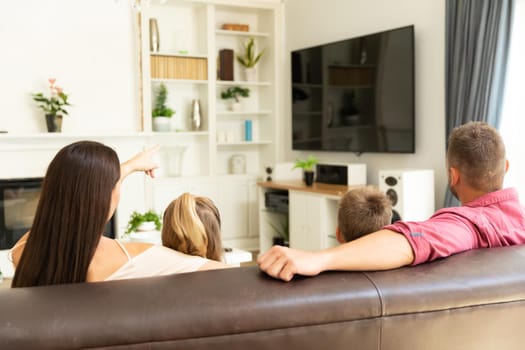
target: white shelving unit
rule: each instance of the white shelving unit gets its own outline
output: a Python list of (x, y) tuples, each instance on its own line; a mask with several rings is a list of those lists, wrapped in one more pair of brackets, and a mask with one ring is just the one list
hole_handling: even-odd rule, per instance
[[(256, 1), (243, 1), (169, 0), (163, 4), (155, 2), (142, 10), (141, 25), (143, 131), (151, 135), (150, 143), (161, 143), (163, 152), (161, 159), (166, 162), (173, 162), (170, 148), (177, 149), (180, 154), (175, 157), (179, 170), (176, 177), (167, 172), (162, 187), (168, 182), (180, 189), (197, 188), (190, 186), (196, 178), (206, 178), (205, 195), (217, 199), (221, 204), (220, 210), (228, 232), (223, 232), (224, 236), (238, 239), (232, 245), (242, 248), (256, 248), (258, 235), (257, 210), (238, 210), (244, 206), (248, 208), (257, 206), (255, 183), (262, 175), (266, 166), (276, 161), (276, 132), (278, 116), (277, 65), (281, 40), (280, 18), (282, 11), (280, 3), (262, 4)], [(240, 64), (234, 58), (234, 81), (219, 81), (217, 72), (219, 51), (223, 49), (233, 49), (235, 54), (240, 53), (243, 43), (254, 37), (257, 52), (266, 50), (257, 66), (257, 81), (246, 81)], [(207, 76), (202, 79), (183, 79), (152, 76), (151, 61), (162, 56), (179, 60), (191, 59), (205, 61)], [(172, 118), (171, 133), (152, 132), (151, 111), (155, 88), (163, 82), (168, 91), (167, 105), (177, 112)], [(227, 101), (221, 99), (221, 92), (234, 85), (250, 89), (250, 96), (241, 100), (242, 111), (229, 111)], [(152, 17), (157, 20), (160, 46), (158, 52), (150, 52), (149, 21)], [(191, 130), (191, 106), (194, 99), (200, 100), (202, 125), (199, 131)], [(246, 160), (246, 171), (244, 175), (232, 174), (230, 163), (232, 157), (242, 155)], [(223, 30), (222, 25), (227, 23), (248, 24), (249, 31)], [(244, 120), (252, 120), (252, 141), (244, 141)], [(232, 200), (220, 199), (212, 188), (231, 189)], [(170, 70), (185, 69), (183, 63)], [(150, 193), (159, 194), (158, 189), (150, 188)], [(230, 136), (225, 142), (218, 134)], [(159, 204), (156, 198), (151, 198), (155, 206)], [(181, 191), (169, 192), (173, 196)], [(237, 224), (229, 222), (237, 219)]]

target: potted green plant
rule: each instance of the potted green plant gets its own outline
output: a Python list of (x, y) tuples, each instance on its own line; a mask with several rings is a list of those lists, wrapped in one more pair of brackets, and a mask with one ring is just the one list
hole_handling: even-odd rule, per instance
[(250, 90), (247, 88), (243, 88), (239, 86), (235, 86), (229, 88), (221, 93), (221, 98), (226, 100), (231, 99), (232, 101), (230, 108), (233, 111), (237, 111), (241, 109), (241, 106), (239, 97), (249, 97)]
[(314, 181), (314, 166), (318, 163), (318, 159), (311, 155), (306, 159), (298, 159), (296, 160), (293, 168), (291, 169), (301, 168), (303, 171), (303, 179), (307, 186), (312, 186)]
[(150, 210), (144, 213), (140, 213), (134, 210), (131, 215), (127, 225), (126, 234), (139, 231), (147, 231), (160, 230), (161, 226), (161, 216), (154, 211)]
[(256, 72), (255, 67), (261, 58), (265, 50), (265, 48), (257, 54), (255, 50), (255, 40), (252, 36), (243, 46), (241, 54), (236, 55), (237, 60), (245, 69), (245, 79), (248, 81), (256, 81)]
[(170, 131), (171, 127), (171, 118), (175, 111), (168, 107), (167, 107), (166, 103), (168, 92), (166, 87), (164, 83), (161, 83), (155, 91), (155, 99), (153, 108), (152, 112), (153, 122), (153, 131)]
[(49, 82), (50, 96), (46, 97), (43, 93), (36, 93), (32, 94), (33, 100), (38, 103), (38, 107), (42, 109), (45, 113), (48, 132), (61, 132), (62, 124), (62, 115), (68, 115), (68, 113), (64, 106), (70, 106), (68, 99), (68, 95), (64, 93), (63, 89), (55, 84), (56, 79), (50, 77), (47, 82)]

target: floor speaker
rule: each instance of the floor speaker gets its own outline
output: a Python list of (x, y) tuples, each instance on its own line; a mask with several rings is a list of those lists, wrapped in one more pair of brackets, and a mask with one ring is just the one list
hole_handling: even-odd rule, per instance
[(433, 170), (425, 169), (393, 169), (389, 170), (379, 170), (379, 187), (381, 191), (387, 195), (392, 202), (393, 209), (400, 217), (404, 221), (422, 221), (428, 219), (434, 212), (434, 174)]

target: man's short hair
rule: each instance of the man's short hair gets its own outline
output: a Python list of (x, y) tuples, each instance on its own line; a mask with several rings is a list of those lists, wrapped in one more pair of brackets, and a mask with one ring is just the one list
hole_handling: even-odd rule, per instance
[(369, 233), (375, 232), (391, 222), (392, 214), (392, 207), (391, 202), (386, 195), (373, 186), (357, 187), (349, 191), (342, 197), (339, 203), (338, 218), (338, 226), (341, 233), (347, 242), (358, 238)]
[(492, 192), (502, 188), (506, 167), (505, 145), (499, 133), (495, 128), (484, 122), (469, 122), (453, 129), (448, 139), (447, 160), (447, 166), (456, 168), (465, 177), (465, 181), (474, 189), (486, 192)]

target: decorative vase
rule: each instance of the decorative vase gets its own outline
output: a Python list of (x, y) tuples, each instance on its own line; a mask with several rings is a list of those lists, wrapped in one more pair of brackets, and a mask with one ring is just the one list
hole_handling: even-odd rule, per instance
[(142, 222), (137, 228), (136, 230), (140, 232), (144, 232), (151, 231), (155, 230), (156, 226), (155, 222), (151, 221), (145, 221), (147, 222)]
[(167, 168), (169, 176), (181, 176), (184, 162), (184, 157), (187, 147), (185, 146), (174, 146), (172, 147), (167, 147)]
[(153, 117), (153, 131), (162, 132), (169, 132), (171, 129), (171, 117), (159, 116), (155, 117)]
[(257, 79), (257, 72), (255, 67), (250, 67), (252, 68), (245, 68), (245, 72), (244, 70), (245, 76), (245, 80), (248, 81), (256, 81)]
[(160, 48), (160, 40), (158, 26), (157, 20), (154, 18), (150, 18), (149, 21), (150, 46), (150, 51), (153, 52), (158, 52)]
[(200, 103), (199, 99), (193, 99), (192, 104), (191, 125), (193, 131), (197, 131), (200, 130), (201, 126), (201, 110)]
[(233, 101), (230, 105), (230, 110), (233, 111), (240, 111), (242, 108), (242, 106), (240, 102), (237, 102)]
[(307, 186), (312, 186), (314, 181), (314, 172), (312, 171), (304, 171), (303, 177), (304, 175), (304, 181)]
[(252, 121), (250, 120), (245, 120), (244, 127), (245, 130), (244, 135), (244, 140), (247, 141), (252, 141)]
[(48, 132), (61, 132), (62, 130), (62, 115), (46, 114), (46, 123)]

